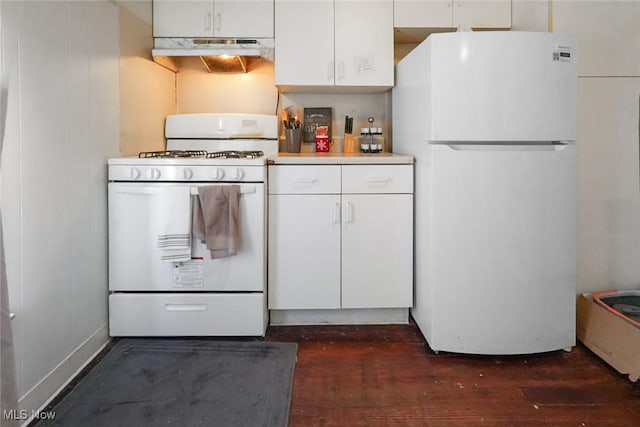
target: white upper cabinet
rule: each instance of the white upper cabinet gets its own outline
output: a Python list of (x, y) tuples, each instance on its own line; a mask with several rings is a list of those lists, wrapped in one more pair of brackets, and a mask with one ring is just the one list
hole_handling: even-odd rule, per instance
[(277, 85), (334, 85), (334, 14), (333, 1), (308, 1), (275, 0), (275, 81)]
[(273, 0), (153, 0), (153, 27), (154, 37), (208, 37), (231, 38), (243, 37), (260, 38), (273, 38), (274, 10)]
[(553, 31), (570, 34), (576, 37), (578, 57), (578, 76), (640, 76), (640, 1), (602, 1), (553, 1), (552, 6)]
[(401, 28), (459, 27), (478, 28), (511, 28), (511, 0), (394, 0), (394, 26)]
[(393, 0), (369, 1), (343, 0), (326, 1), (320, 0), (303, 1), (284, 0), (275, 0), (275, 83), (282, 87), (368, 87), (391, 88), (394, 82), (393, 63)]
[(341, 86), (378, 86), (391, 87), (394, 83), (393, 57), (394, 53), (393, 38), (393, 2), (384, 0), (363, 1), (335, 0), (335, 84)]

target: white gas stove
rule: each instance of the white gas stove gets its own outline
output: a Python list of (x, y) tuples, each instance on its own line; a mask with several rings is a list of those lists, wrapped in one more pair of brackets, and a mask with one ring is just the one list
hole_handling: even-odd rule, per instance
[(170, 116), (166, 118), (165, 134), (167, 141), (166, 151), (141, 152), (138, 157), (115, 158), (109, 160), (109, 181), (138, 181), (183, 182), (188, 181), (199, 182), (241, 182), (245, 181), (256, 182), (264, 181), (266, 172), (264, 167), (267, 157), (278, 152), (277, 116), (250, 114), (187, 114)]
[[(115, 336), (176, 336), (263, 335), (267, 327), (266, 290), (266, 159), (278, 150), (277, 117), (264, 115), (212, 114), (169, 115), (166, 122), (165, 134), (167, 138), (166, 151), (141, 153), (138, 157), (109, 159), (109, 289), (110, 335)], [(193, 235), (192, 218), (196, 200), (205, 188), (215, 191), (237, 191), (238, 210), (230, 211), (239, 231), (237, 252), (217, 259), (208, 244)], [(167, 241), (178, 246), (179, 251), (167, 256)]]

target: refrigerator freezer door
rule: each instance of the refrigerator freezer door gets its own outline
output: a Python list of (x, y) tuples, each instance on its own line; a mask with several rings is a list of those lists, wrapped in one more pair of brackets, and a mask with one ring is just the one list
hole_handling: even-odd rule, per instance
[(425, 287), (422, 298), (429, 298), (432, 311), (430, 332), (426, 335), (433, 350), (480, 354), (525, 354), (568, 348), (575, 344), (575, 145), (555, 146), (452, 146), (429, 145), (427, 188), (427, 283), (416, 284)]
[(467, 33), (432, 34), (425, 43), (429, 45), (431, 70), (429, 80), (432, 101), (430, 107), (432, 126), (429, 139), (437, 141), (576, 141), (576, 111), (577, 93), (576, 62), (574, 44), (570, 37), (549, 33), (505, 32), (476, 32)]

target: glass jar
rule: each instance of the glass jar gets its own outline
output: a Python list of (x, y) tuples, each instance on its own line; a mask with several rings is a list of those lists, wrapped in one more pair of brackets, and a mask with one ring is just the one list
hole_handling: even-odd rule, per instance
[(361, 128), (361, 131), (359, 141), (360, 151), (364, 153), (379, 153), (383, 151), (384, 143), (384, 138), (382, 135), (382, 128)]

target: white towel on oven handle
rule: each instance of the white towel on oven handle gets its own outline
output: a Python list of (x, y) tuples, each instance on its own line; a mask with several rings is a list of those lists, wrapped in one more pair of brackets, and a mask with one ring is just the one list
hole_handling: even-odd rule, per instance
[(157, 246), (160, 250), (160, 257), (162, 261), (169, 262), (174, 262), (189, 261), (191, 258), (191, 201), (190, 188), (187, 186), (178, 186), (168, 185), (163, 188), (160, 198), (157, 215), (159, 219), (159, 226), (157, 240)]

